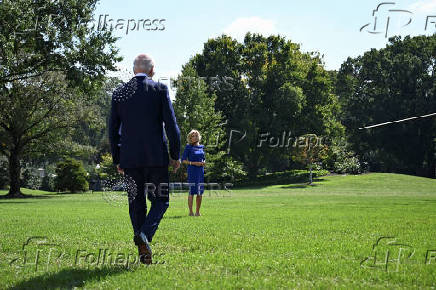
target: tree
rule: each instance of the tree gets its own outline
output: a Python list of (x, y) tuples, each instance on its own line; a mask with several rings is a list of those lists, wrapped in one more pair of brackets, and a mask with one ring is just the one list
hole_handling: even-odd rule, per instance
[[(230, 178), (236, 178), (243, 174), (240, 164), (236, 162), (222, 150), (225, 142), (223, 126), (223, 120), (220, 112), (216, 112), (215, 105), (216, 95), (207, 93), (207, 87), (205, 81), (198, 76), (191, 63), (187, 63), (183, 68), (181, 74), (178, 78), (176, 84), (177, 89), (176, 98), (174, 105), (175, 114), (181, 131), (182, 141), (185, 139), (190, 130), (195, 129), (199, 130), (202, 136), (202, 141), (205, 145), (206, 162), (205, 173), (206, 180), (211, 180), (215, 182), (227, 180)], [(181, 180), (185, 179), (184, 170), (180, 170), (176, 179)]]
[(110, 152), (110, 147), (107, 126), (110, 113), (112, 93), (121, 82), (121, 80), (113, 77), (108, 77), (104, 82), (102, 87), (95, 93), (95, 98), (86, 102), (87, 107), (71, 132), (71, 137), (70, 144), (74, 144), (76, 148), (71, 148), (71, 145), (67, 152), (62, 152), (62, 156), (68, 156), (77, 158), (79, 156), (82, 161), (90, 163), (99, 163), (104, 155)]
[(310, 172), (309, 177), (309, 185), (312, 184), (313, 171), (312, 171), (314, 163), (321, 161), (327, 158), (327, 153), (328, 147), (320, 142), (321, 139), (315, 134), (307, 134), (300, 137), (297, 141), (297, 145), (293, 153), (292, 158), (295, 161), (299, 162), (303, 164), (308, 168)]
[(3, 85), (11, 81), (26, 79), (32, 76), (39, 76), (49, 71), (63, 72), (70, 84), (90, 89), (95, 88), (96, 80), (103, 81), (106, 70), (114, 70), (114, 63), (122, 59), (117, 56), (118, 51), (113, 44), (117, 41), (110, 31), (94, 31), (87, 25), (92, 19), (97, 0), (61, 0), (57, 1), (47, 0), (34, 1), (30, 0), (4, 0), (0, 6), (0, 40), (2, 44), (0, 48), (1, 61), (0, 79)]
[(435, 162), (433, 140), (436, 135), (436, 118), (417, 119), (359, 131), (360, 127), (404, 119), (410, 117), (421, 116), (436, 112), (436, 77), (435, 73), (436, 63), (436, 35), (430, 36), (406, 37), (392, 37), (385, 48), (379, 50), (373, 49), (360, 56), (353, 59), (349, 58), (342, 65), (337, 77), (337, 93), (340, 97), (343, 108), (343, 122), (347, 129), (353, 149), (359, 155), (361, 160), (368, 163), (372, 171), (383, 171), (422, 175), (430, 177), (434, 175)]
[[(238, 143), (229, 140), (232, 157), (244, 164), (250, 178), (256, 178), (259, 168), (266, 168), (272, 171), (288, 167), (292, 148), (284, 146), (258, 146), (262, 135), (277, 140), (285, 133), (288, 137), (289, 131), (294, 136), (312, 133), (319, 135), (343, 135), (343, 128), (338, 119), (340, 109), (337, 97), (333, 93), (332, 77), (324, 69), (319, 54), (302, 53), (298, 45), (280, 36), (265, 37), (260, 35), (247, 33), (242, 44), (225, 35), (206, 41), (202, 53), (195, 56), (191, 61), (198, 75), (207, 79), (208, 92), (212, 92), (217, 96), (215, 107), (226, 119), (226, 133), (237, 135), (236, 140), (241, 139)], [(209, 80), (217, 77), (226, 80), (226, 86), (215, 86), (215, 82)]]
[(0, 103), (5, 106), (0, 106), (0, 122), (2, 125), (2, 130), (0, 130), (0, 139), (2, 143), (1, 152), (8, 157), (10, 186), (9, 195), (14, 196), (20, 196), (20, 175), (21, 169), (20, 160), (23, 156), (32, 154), (34, 152), (56, 150), (55, 141), (62, 139), (77, 118), (80, 118), (80, 110), (82, 106), (78, 105), (79, 95), (74, 95), (71, 90), (67, 89), (66, 84), (61, 76), (53, 73), (48, 73), (45, 75), (25, 80), (16, 80), (10, 83), (9, 87), (0, 98)]
[(0, 153), (8, 158), (10, 183), (9, 197), (22, 197), (20, 190), (20, 160), (25, 154), (46, 152), (46, 144), (56, 145), (56, 141), (61, 140), (66, 130), (74, 124), (71, 113), (80, 113), (80, 107), (85, 108), (84, 103), (92, 98), (100, 87), (106, 70), (115, 70), (114, 63), (121, 60), (117, 55), (118, 51), (114, 46), (116, 39), (110, 31), (93, 31), (86, 25), (91, 19), (97, 0), (78, 1), (72, 0), (50, 1), (17, 0), (13, 1), (6, 0), (0, 4), (0, 132)]

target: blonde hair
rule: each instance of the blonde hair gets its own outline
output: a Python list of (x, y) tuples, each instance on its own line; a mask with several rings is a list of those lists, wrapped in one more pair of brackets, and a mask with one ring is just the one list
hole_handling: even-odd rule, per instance
[(202, 141), (201, 140), (201, 135), (199, 131), (194, 129), (190, 131), (187, 136), (187, 140), (188, 144), (192, 145), (191, 140), (191, 136), (196, 133), (197, 133), (198, 137), (198, 142)]

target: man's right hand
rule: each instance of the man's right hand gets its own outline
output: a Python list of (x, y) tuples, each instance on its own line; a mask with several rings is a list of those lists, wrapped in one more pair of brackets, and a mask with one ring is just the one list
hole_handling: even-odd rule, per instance
[(172, 160), (171, 158), (170, 163), (170, 164), (174, 169), (173, 173), (174, 172), (175, 174), (180, 167), (180, 160)]
[(119, 174), (124, 175), (124, 171), (121, 167), (120, 169), (120, 165), (118, 163), (117, 165), (117, 169), (118, 173), (121, 173)]

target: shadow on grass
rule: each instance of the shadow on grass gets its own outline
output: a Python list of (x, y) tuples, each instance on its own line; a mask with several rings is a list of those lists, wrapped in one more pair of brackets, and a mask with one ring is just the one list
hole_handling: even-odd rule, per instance
[[(23, 193), (22, 191), (22, 194), (18, 196), (9, 196), (7, 190), (0, 190), (0, 200), (17, 200), (38, 199), (44, 199), (57, 197), (66, 196), (72, 194), (76, 195), (83, 194), (89, 194), (98, 193), (96, 192), (89, 191), (85, 192), (56, 192), (40, 191), (37, 193)], [(97, 192), (100, 193), (102, 192)]]
[[(40, 194), (36, 195), (28, 194), (24, 194), (23, 196), (17, 197), (11, 197), (6, 194), (4, 195), (0, 195), (0, 200), (19, 200), (38, 199), (45, 199), (52, 198), (56, 196), (55, 194)], [(17, 203), (19, 202), (14, 202)], [(4, 203), (6, 203), (5, 201)]]
[(303, 184), (294, 184), (292, 185), (282, 186), (279, 188), (292, 189), (300, 189), (310, 187), (314, 187), (318, 185), (312, 184), (313, 185)]
[(423, 199), (425, 200), (421, 200), (421, 202), (430, 203), (436, 203), (436, 198), (435, 200)]
[(0, 199), (0, 204), (22, 204), (29, 203), (31, 202), (25, 201), (20, 202), (18, 201), (13, 201), (9, 199), (6, 199), (2, 201)]
[(47, 273), (18, 283), (8, 289), (72, 289), (76, 287), (83, 287), (86, 281), (101, 280), (110, 275), (117, 275), (130, 270), (121, 266), (119, 267), (107, 267), (91, 269), (65, 269), (55, 273)]
[(183, 216), (179, 215), (177, 216), (165, 216), (162, 218), (171, 219), (178, 219), (188, 217), (190, 216)]
[[(316, 184), (308, 185), (308, 183), (304, 182), (300, 179), (301, 180), (296, 180), (287, 182), (279, 183), (273, 183), (269, 182), (264, 184), (252, 184), (254, 185), (246, 184), (235, 184), (233, 188), (233, 189), (252, 190), (260, 190), (271, 186), (278, 185), (276, 186), (283, 185), (281, 188), (304, 188), (310, 186), (317, 186)], [(323, 178), (321, 178), (325, 176), (319, 176), (321, 177), (313, 178), (313, 182), (316, 182), (329, 181)]]
[[(308, 183), (302, 183), (298, 184), (293, 184), (281, 186), (280, 188), (293, 189), (298, 189), (310, 187), (315, 187), (319, 186), (319, 184), (315, 184), (313, 183), (309, 185)], [(326, 180), (322, 178), (316, 178), (312, 180), (314, 181), (312, 182), (325, 182)]]
[(263, 189), (272, 185), (237, 185), (232, 188), (232, 189), (236, 189), (249, 190), (254, 190), (259, 189), (257, 190)]

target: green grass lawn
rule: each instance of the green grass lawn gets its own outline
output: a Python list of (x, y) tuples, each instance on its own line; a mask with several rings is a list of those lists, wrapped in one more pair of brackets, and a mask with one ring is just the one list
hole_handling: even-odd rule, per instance
[(153, 240), (152, 247), (156, 264), (148, 266), (135, 263), (137, 250), (133, 242), (127, 204), (102, 193), (70, 194), (57, 194), (23, 190), (41, 197), (15, 200), (0, 199), (0, 288), (107, 288), (111, 289), (178, 288), (344, 288), (436, 288), (436, 180), (396, 174), (369, 174), (357, 176), (330, 176), (319, 178), (313, 186), (291, 184), (239, 189), (228, 192), (205, 192), (201, 217), (188, 217), (186, 193), (171, 196), (170, 206)]

